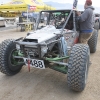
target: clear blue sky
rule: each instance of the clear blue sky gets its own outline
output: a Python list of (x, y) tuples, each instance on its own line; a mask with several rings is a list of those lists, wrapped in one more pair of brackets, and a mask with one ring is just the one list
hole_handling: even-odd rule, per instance
[[(47, 1), (52, 1), (62, 3), (73, 3), (73, 0), (42, 0), (46, 2)], [(100, 0), (92, 0), (93, 2), (93, 6), (98, 7), (100, 7)], [(80, 4), (84, 5), (84, 4), (86, 0), (78, 0), (78, 4)], [(10, 1), (12, 0), (0, 0), (0, 4), (3, 3), (5, 3)]]

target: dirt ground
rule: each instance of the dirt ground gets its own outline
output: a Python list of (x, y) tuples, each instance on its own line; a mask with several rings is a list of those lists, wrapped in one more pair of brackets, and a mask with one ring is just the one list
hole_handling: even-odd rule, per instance
[[(51, 69), (40, 70), (40, 69), (31, 68), (31, 72), (28, 72), (28, 68), (26, 66), (22, 68), (22, 70), (17, 75), (11, 76), (7, 76), (1, 73), (0, 74), (0, 100), (100, 100), (100, 34), (98, 38), (97, 52), (93, 54), (91, 54), (91, 59), (92, 65), (90, 66), (88, 80), (86, 87), (84, 91), (80, 93), (76, 92), (74, 92), (68, 89), (67, 84), (67, 75), (57, 72)], [(1, 42), (6, 39), (11, 38), (17, 38), (25, 36), (27, 32), (16, 32), (16, 30), (11, 30), (9, 31), (0, 31), (0, 42)]]

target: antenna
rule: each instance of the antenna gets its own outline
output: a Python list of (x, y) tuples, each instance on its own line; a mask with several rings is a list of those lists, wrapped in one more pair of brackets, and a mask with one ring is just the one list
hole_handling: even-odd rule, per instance
[(78, 0), (74, 0), (73, 3), (73, 9), (76, 9), (77, 7)]
[[(78, 0), (74, 0), (73, 3), (73, 7), (69, 14), (65, 23), (61, 31), (61, 35), (62, 34), (65, 27), (68, 22), (68, 21), (70, 17), (73, 12), (74, 11), (72, 10), (77, 8)], [(75, 29), (75, 20), (73, 20), (74, 26), (74, 31)], [(74, 16), (75, 18), (75, 14), (74, 12)]]

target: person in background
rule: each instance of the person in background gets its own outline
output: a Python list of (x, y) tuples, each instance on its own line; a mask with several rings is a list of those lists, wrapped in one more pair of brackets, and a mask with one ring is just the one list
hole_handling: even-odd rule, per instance
[(94, 8), (92, 6), (92, 1), (90, 0), (86, 0), (84, 7), (85, 10), (84, 11), (82, 14), (79, 12), (78, 11), (76, 12), (79, 18), (78, 19), (80, 27), (80, 32), (79, 39), (79, 43), (87, 44), (89, 39), (90, 39), (93, 33), (93, 12)]
[(45, 12), (44, 17), (44, 25), (48, 24), (47, 23), (47, 14)]

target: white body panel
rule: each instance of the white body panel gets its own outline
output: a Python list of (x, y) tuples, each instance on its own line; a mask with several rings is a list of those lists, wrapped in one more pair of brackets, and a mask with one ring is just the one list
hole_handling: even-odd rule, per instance
[[(33, 34), (31, 34), (25, 38), (28, 39), (37, 39), (38, 41), (38, 43), (45, 42), (45, 41), (50, 39), (54, 37), (55, 37), (57, 33), (60, 33), (60, 29), (56, 29), (54, 26), (50, 25), (47, 26), (39, 30), (33, 31), (35, 32), (29, 32)], [(55, 32), (56, 34), (54, 34)]]

